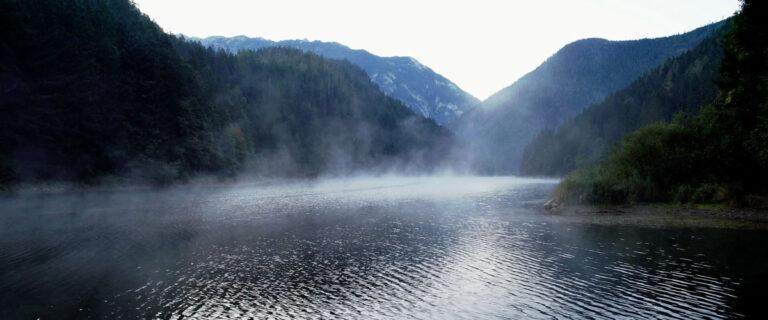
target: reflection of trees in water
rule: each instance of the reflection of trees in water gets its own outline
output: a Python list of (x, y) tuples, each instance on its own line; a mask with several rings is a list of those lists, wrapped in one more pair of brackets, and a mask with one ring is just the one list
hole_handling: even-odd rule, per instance
[[(506, 187), (454, 197), (426, 198), (385, 195), (378, 189), (343, 196), (292, 190), (306, 196), (270, 198), (266, 189), (249, 190), (220, 188), (183, 189), (149, 192), (64, 195), (46, 198), (3, 200), (4, 208), (13, 208), (2, 219), (15, 228), (0, 229), (0, 282), (3, 286), (2, 309), (43, 316), (80, 316), (167, 317), (181, 315), (209, 318), (272, 315), (301, 317), (316, 314), (331, 316), (445, 318), (459, 314), (473, 316), (497, 314), (513, 317), (562, 316), (615, 316), (644, 317), (677, 315), (696, 316), (708, 311), (713, 317), (750, 312), (758, 296), (750, 285), (764, 278), (765, 262), (754, 259), (767, 256), (764, 248), (756, 245), (763, 233), (712, 229), (663, 229), (566, 223), (529, 212), (529, 201), (541, 198), (551, 190), (551, 186)], [(744, 250), (722, 250), (740, 245)]]
[[(724, 248), (733, 248), (738, 243), (749, 243), (763, 238), (764, 234), (740, 230), (681, 228), (650, 228), (631, 226), (606, 226), (582, 224), (562, 224), (554, 223), (547, 226), (545, 231), (539, 234), (536, 241), (542, 256), (551, 257), (542, 262), (548, 264), (544, 268), (565, 290), (558, 290), (555, 295), (564, 301), (581, 301), (593, 312), (608, 309), (619, 315), (623, 314), (634, 317), (647, 317), (656, 316), (689, 318), (694, 317), (728, 317), (751, 312), (744, 302), (756, 297), (752, 289), (745, 288), (738, 279), (760, 279), (755, 272), (757, 264), (765, 266), (765, 262), (744, 263), (744, 257), (764, 256), (767, 250), (754, 248), (748, 252), (736, 252)], [(655, 309), (643, 308), (643, 305), (653, 305)]]

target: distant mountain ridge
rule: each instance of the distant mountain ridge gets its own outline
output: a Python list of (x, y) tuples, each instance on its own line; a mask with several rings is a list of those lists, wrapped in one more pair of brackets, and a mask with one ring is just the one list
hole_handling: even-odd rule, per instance
[(128, 182), (164, 184), (204, 176), (230, 179), (238, 174), (305, 177), (326, 174), (346, 174), (357, 171), (428, 171), (438, 166), (450, 148), (453, 136), (444, 128), (416, 114), (399, 101), (382, 93), (363, 69), (347, 61), (333, 59), (291, 48), (271, 48), (234, 54), (210, 48), (167, 34), (128, 0), (11, 0), (0, 3), (0, 129), (0, 191), (18, 184), (62, 181), (86, 184)]
[(455, 124), (453, 128), (469, 147), (468, 154), (472, 155), (468, 161), (475, 170), (485, 173), (506, 174), (518, 172), (524, 148), (540, 131), (547, 129), (554, 129), (590, 105), (625, 87), (640, 76), (664, 63), (667, 59), (678, 56), (693, 48), (723, 26), (725, 22), (717, 22), (683, 34), (660, 38), (623, 41), (612, 41), (594, 38), (581, 40), (566, 45), (537, 68), (506, 88), (493, 95)]
[[(597, 164), (578, 163), (575, 171), (563, 180), (553, 194), (550, 204), (556, 206), (563, 204), (635, 204), (662, 203), (697, 207), (702, 204), (711, 208), (714, 203), (718, 208), (760, 210), (768, 207), (768, 126), (768, 29), (764, 26), (768, 18), (768, 1), (744, 0), (721, 40), (722, 53), (711, 55), (707, 44), (672, 62), (616, 96), (618, 104), (608, 99), (603, 107), (590, 107), (590, 116), (613, 121), (598, 121), (599, 125), (578, 120), (567, 131), (574, 128), (595, 127), (582, 141), (594, 140), (588, 136), (606, 136), (648, 122), (636, 115), (646, 117), (669, 107), (692, 106), (710, 89), (712, 71), (716, 71), (716, 99), (704, 106), (694, 115), (676, 116), (669, 122), (656, 122), (631, 132)], [(544, 149), (535, 147), (531, 155), (538, 159), (537, 153), (546, 157), (547, 142)], [(696, 85), (702, 75), (709, 79), (703, 87)], [(577, 148), (576, 153), (589, 155), (592, 150)], [(579, 146), (578, 139), (565, 145)], [(616, 114), (606, 118), (606, 111)], [(533, 170), (549, 168), (546, 164)]]
[(702, 107), (715, 100), (718, 90), (716, 84), (723, 55), (723, 50), (720, 41), (723, 32), (718, 32), (681, 56), (671, 59), (659, 67), (641, 77), (625, 88), (611, 95), (604, 100), (585, 109), (575, 117), (567, 121), (555, 131), (545, 130), (540, 134), (526, 147), (521, 166), (521, 173), (525, 175), (554, 176), (562, 176), (580, 167), (588, 167), (599, 163), (605, 159), (608, 155), (626, 135), (642, 127), (661, 121), (669, 122), (676, 113), (697, 114)]
[(190, 38), (206, 46), (223, 49), (234, 53), (246, 49), (256, 50), (269, 47), (290, 47), (314, 53), (327, 58), (338, 59), (345, 59), (365, 70), (373, 82), (377, 84), (382, 91), (389, 96), (398, 99), (416, 113), (430, 119), (441, 125), (446, 125), (452, 123), (466, 112), (478, 105), (480, 101), (460, 88), (452, 82), (411, 57), (382, 57), (374, 55), (364, 50), (356, 50), (335, 42), (297, 40), (273, 41), (261, 38), (252, 38), (244, 36), (228, 37), (215, 36), (202, 39), (198, 38)]

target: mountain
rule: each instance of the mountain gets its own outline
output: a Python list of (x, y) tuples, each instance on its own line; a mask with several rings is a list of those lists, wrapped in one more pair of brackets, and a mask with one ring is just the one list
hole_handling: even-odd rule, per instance
[(420, 117), (396, 100), (384, 95), (360, 68), (348, 62), (328, 59), (293, 49), (279, 48), (235, 54), (218, 51), (166, 34), (128, 0), (12, 0), (0, 2), (0, 117), (0, 184), (61, 180), (93, 183), (108, 180), (136, 179), (161, 183), (201, 175), (230, 176), (249, 170), (282, 175), (309, 175), (385, 167), (427, 169), (439, 162), (452, 135), (430, 120)]
[(697, 115), (675, 118), (671, 123), (656, 123), (642, 128), (628, 135), (610, 156), (596, 166), (582, 167), (563, 181), (555, 194), (556, 200), (564, 202), (609, 203), (643, 202), (712, 203), (759, 208), (768, 208), (768, 186), (765, 182), (768, 178), (768, 81), (768, 30), (764, 23), (768, 18), (768, 4), (764, 1), (746, 0), (741, 2), (741, 10), (733, 19), (733, 25), (722, 40), (724, 54), (717, 83), (719, 91), (716, 100), (704, 107)]
[(676, 113), (697, 114), (700, 108), (714, 100), (718, 92), (716, 84), (723, 52), (720, 42), (723, 32), (717, 32), (709, 38), (704, 40), (694, 49), (678, 57), (673, 58), (635, 81), (627, 87), (611, 95), (600, 103), (592, 105), (555, 130), (546, 130), (540, 133), (525, 149), (521, 166), (521, 174), (526, 175), (553, 176), (561, 176), (569, 173), (578, 167), (594, 165), (604, 160), (607, 155), (621, 140), (624, 136), (644, 126), (660, 121), (669, 122)]
[(210, 37), (203, 39), (192, 38), (207, 46), (224, 49), (231, 52), (236, 52), (249, 49), (254, 50), (270, 47), (288, 47), (315, 53), (327, 58), (347, 60), (365, 70), (373, 81), (386, 94), (401, 101), (413, 111), (442, 125), (450, 124), (463, 114), (479, 104), (478, 100), (464, 91), (447, 79), (410, 57), (382, 57), (374, 55), (364, 50), (354, 50), (341, 44), (329, 42), (298, 40), (289, 40), (276, 42), (260, 38), (251, 38), (242, 36), (228, 38), (224, 37)]
[(600, 101), (610, 94), (625, 87), (634, 80), (669, 59), (690, 50), (714, 32), (722, 27), (724, 23), (719, 22), (679, 35), (662, 38), (627, 41), (610, 41), (602, 39), (585, 39), (567, 45), (534, 70), (521, 78), (513, 84), (488, 98), (481, 106), (466, 114), (453, 128), (469, 148), (467, 153), (471, 155), (467, 161), (478, 171), (486, 173), (517, 173), (521, 162), (524, 148), (543, 129), (554, 129), (590, 105)]

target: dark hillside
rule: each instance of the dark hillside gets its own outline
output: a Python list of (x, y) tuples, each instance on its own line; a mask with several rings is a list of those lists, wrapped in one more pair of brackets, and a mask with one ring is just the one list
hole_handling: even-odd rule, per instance
[(248, 163), (260, 167), (279, 164), (254, 161), (281, 153), (280, 170), (282, 174), (317, 174), (326, 170), (342, 171), (406, 163), (429, 169), (441, 156), (440, 149), (451, 137), (433, 123), (414, 114), (401, 104), (381, 93), (362, 70), (348, 63), (328, 60), (295, 50), (278, 49), (232, 54), (205, 48), (167, 34), (126, 0), (47, 0), (33, 1), (7, 0), (0, 3), (0, 80), (2, 87), (0, 98), (0, 177), (6, 182), (44, 181), (57, 180), (95, 182), (110, 178), (137, 178), (163, 182), (203, 174), (230, 176), (242, 171)]

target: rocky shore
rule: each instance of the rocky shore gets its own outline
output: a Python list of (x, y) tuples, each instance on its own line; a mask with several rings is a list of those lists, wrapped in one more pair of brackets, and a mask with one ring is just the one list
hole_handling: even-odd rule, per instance
[(701, 227), (768, 230), (768, 209), (758, 209), (677, 205), (667, 204), (654, 204), (623, 206), (599, 206), (565, 205), (559, 204), (555, 206), (548, 202), (547, 209), (541, 208), (543, 214), (557, 220), (565, 222), (622, 225), (633, 225), (653, 227)]

